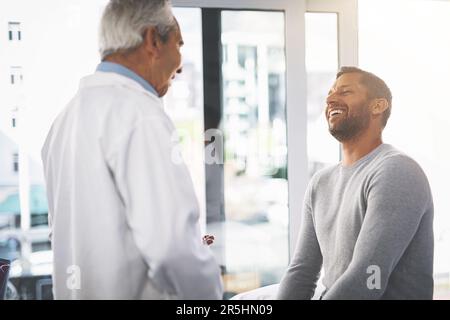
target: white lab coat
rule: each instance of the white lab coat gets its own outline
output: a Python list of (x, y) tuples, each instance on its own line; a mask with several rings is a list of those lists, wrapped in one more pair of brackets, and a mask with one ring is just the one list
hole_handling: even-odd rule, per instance
[(147, 91), (134, 80), (115, 73), (97, 72), (81, 80), (79, 91), (55, 121), (48, 135), (42, 151), (49, 203), (49, 217), (52, 233), (51, 238), (54, 256), (54, 294), (56, 299), (157, 299), (170, 298), (193, 299), (222, 299), (222, 286), (219, 268), (210, 249), (202, 243), (198, 220), (199, 210), (191, 179), (186, 166), (178, 161), (172, 161), (173, 149), (172, 135), (174, 126), (164, 111), (161, 99)]

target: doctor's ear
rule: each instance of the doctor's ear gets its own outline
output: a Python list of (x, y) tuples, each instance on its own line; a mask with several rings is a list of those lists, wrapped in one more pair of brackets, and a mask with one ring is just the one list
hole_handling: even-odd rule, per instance
[(378, 99), (374, 99), (372, 103), (372, 114), (377, 115), (381, 114), (389, 107), (388, 102), (386, 99), (382, 98), (376, 98)]
[(158, 32), (156, 28), (154, 27), (150, 27), (145, 30), (145, 31), (143, 35), (143, 42), (145, 50), (153, 54), (153, 55), (157, 55), (158, 54), (161, 47), (162, 42)]

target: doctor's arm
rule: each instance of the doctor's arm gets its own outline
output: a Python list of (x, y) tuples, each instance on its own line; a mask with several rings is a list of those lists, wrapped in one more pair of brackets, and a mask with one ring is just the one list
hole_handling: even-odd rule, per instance
[(128, 136), (124, 138), (117, 151), (109, 160), (117, 186), (126, 210), (127, 220), (137, 246), (149, 266), (149, 275), (162, 290), (183, 299), (222, 299), (222, 285), (219, 268), (209, 248), (203, 244), (199, 226), (199, 209), (190, 176), (187, 169), (174, 152), (172, 140), (173, 126), (157, 117), (141, 121)]

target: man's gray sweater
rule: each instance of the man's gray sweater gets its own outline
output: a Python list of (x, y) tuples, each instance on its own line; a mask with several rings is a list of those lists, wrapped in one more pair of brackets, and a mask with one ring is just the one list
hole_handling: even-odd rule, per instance
[(309, 185), (305, 196), (302, 223), (294, 257), (281, 283), (278, 295), (278, 299), (310, 299), (313, 295), (322, 266), (324, 274), (322, 282), (326, 289), (322, 299), (433, 299), (433, 204), (431, 192), (426, 176), (420, 167), (414, 160), (387, 144), (382, 144), (352, 165), (348, 166), (337, 165), (323, 170), (314, 175)]

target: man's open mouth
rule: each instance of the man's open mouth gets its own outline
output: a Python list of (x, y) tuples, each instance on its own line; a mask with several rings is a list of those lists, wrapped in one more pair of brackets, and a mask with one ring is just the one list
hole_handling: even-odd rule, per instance
[(330, 119), (336, 116), (338, 116), (344, 113), (344, 110), (342, 109), (334, 109), (330, 110), (328, 114), (328, 118)]

